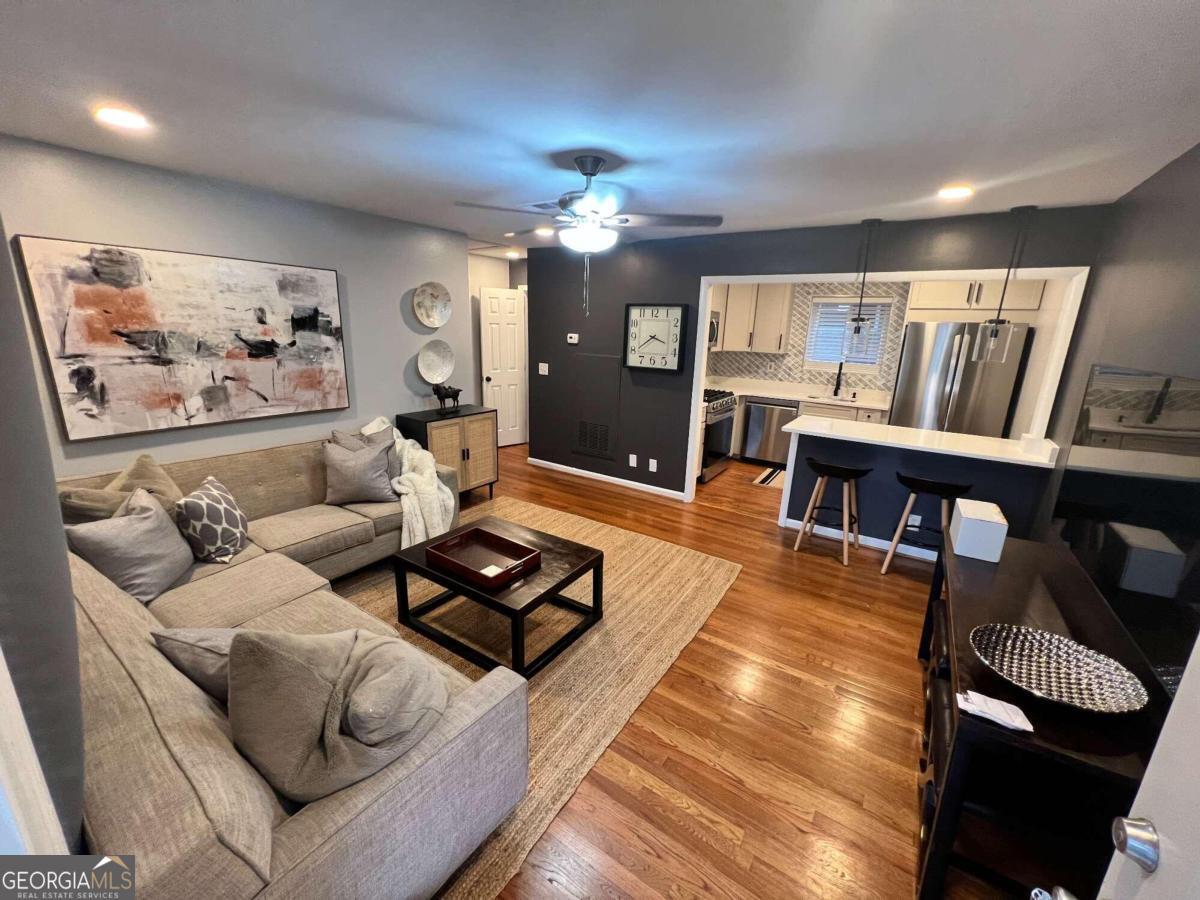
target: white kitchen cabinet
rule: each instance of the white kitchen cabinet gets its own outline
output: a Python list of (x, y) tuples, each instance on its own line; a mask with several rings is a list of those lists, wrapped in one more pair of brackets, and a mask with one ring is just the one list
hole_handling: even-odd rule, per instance
[(908, 300), (908, 309), (971, 309), (977, 282), (971, 281), (916, 281), (911, 284)]
[(709, 351), (722, 350), (726, 320), (729, 284), (719, 284), (710, 287), (710, 314), (717, 314), (717, 331), (716, 342), (709, 347)]
[(800, 406), (800, 414), (834, 419), (855, 420), (859, 411), (853, 407), (839, 405), (804, 402)]
[(788, 329), (790, 325), (792, 285), (785, 283), (765, 283), (757, 285), (757, 292), (751, 346), (752, 351), (768, 353), (785, 353), (787, 349)]
[(1001, 296), (1004, 292), (1004, 309), (1009, 310), (1038, 310), (1040, 306), (1046, 281), (1038, 279), (1010, 279), (1005, 293), (1003, 280), (982, 281), (982, 290), (977, 289), (974, 309), (996, 310), (999, 306)]
[(887, 422), (888, 414), (886, 410), (868, 409), (859, 409), (857, 412), (857, 421), (884, 424)]
[(727, 351), (748, 351), (752, 349), (752, 339), (755, 322), (755, 313), (758, 284), (730, 284), (728, 287), (724, 331), (721, 349)]
[[(993, 310), (998, 309), (1004, 284), (1002, 279), (982, 281), (933, 281), (913, 282), (910, 288), (908, 303), (908, 309)], [(1045, 281), (1038, 279), (1010, 279), (1004, 303), (1005, 309), (1018, 310), (1036, 310), (1040, 308)]]

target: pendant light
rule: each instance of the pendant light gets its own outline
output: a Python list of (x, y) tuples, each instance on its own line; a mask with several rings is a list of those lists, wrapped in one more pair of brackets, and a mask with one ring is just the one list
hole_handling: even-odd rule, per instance
[(986, 320), (973, 352), (973, 360), (977, 362), (987, 362), (1004, 363), (1007, 358), (1015, 329), (1010, 321), (1002, 317), (1008, 286), (1015, 270), (1019, 268), (1027, 239), (1030, 220), (1037, 207), (1032, 205), (1011, 208), (1016, 225), (1013, 245), (996, 314), (993, 318)]
[(865, 231), (861, 261), (861, 279), (857, 310), (847, 321), (847, 329), (843, 345), (843, 365), (848, 357), (862, 356), (869, 350), (870, 332), (866, 325), (868, 320), (863, 314), (866, 282), (869, 270), (871, 245), (876, 231), (882, 223), (882, 219), (872, 218), (861, 221)]

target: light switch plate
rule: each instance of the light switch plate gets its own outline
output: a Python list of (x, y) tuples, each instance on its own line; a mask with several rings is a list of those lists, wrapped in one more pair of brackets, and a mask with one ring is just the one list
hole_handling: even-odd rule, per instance
[(635, 468), (637, 467), (637, 458), (636, 454), (631, 453), (628, 458), (629, 460), (629, 466)]
[(549, 363), (540, 362), (538, 365), (538, 375), (549, 375)]
[(652, 473), (657, 472), (657, 460), (651, 457), (648, 461), (648, 470)]
[(922, 516), (917, 514), (910, 514), (908, 518), (907, 524), (910, 526), (919, 527), (922, 521)]
[(567, 343), (571, 345), (577, 345), (579, 342), (579, 333), (567, 333)]

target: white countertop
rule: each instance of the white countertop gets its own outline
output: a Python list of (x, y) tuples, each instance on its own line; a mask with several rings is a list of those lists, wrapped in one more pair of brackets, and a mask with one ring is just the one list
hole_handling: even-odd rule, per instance
[(1072, 445), (1067, 459), (1066, 468), (1073, 471), (1084, 471), (1132, 477), (1195, 482), (1200, 482), (1200, 457), (1174, 454), (1078, 445)]
[(978, 459), (1053, 469), (1059, 448), (1054, 442), (1044, 438), (1026, 440), (986, 437), (806, 415), (802, 415), (782, 427), (786, 432)]
[(885, 411), (890, 408), (891, 395), (885, 391), (857, 390), (857, 399), (849, 400), (850, 390), (845, 388), (839, 398), (833, 398), (830, 387), (826, 385), (716, 376), (708, 376), (704, 387), (730, 391), (739, 396), (754, 396)]

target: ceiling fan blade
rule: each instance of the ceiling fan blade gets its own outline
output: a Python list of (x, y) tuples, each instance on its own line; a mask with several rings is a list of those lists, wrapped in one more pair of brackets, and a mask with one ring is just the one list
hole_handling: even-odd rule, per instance
[[(461, 207), (486, 210), (515, 213), (538, 216), (553, 216), (552, 212), (500, 206), (461, 201), (456, 201), (454, 206)], [(557, 209), (556, 203), (554, 208)]]
[(656, 214), (642, 214), (621, 212), (621, 217), (627, 220), (624, 224), (630, 227), (664, 226), (673, 227), (717, 227), (723, 223), (723, 216), (717, 215)]

